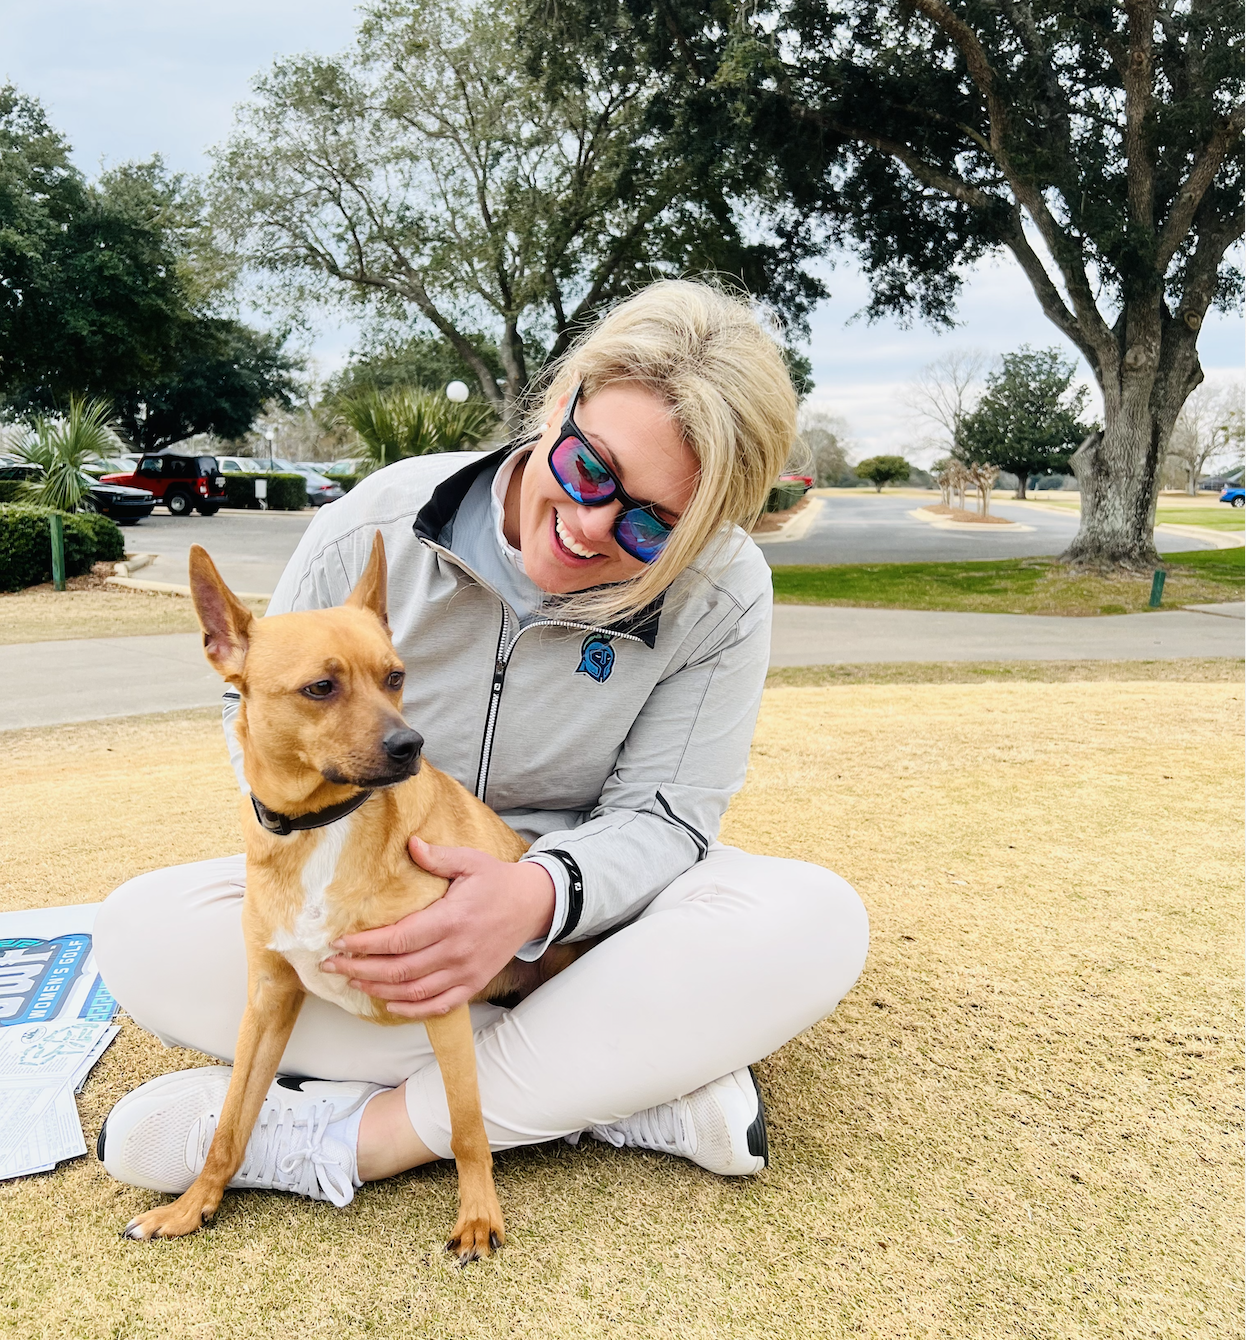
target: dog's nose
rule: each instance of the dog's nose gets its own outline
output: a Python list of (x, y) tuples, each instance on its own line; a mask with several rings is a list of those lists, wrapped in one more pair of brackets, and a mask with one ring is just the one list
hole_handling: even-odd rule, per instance
[(409, 766), (422, 750), (424, 739), (419, 733), (407, 727), (391, 730), (383, 739), (382, 743), (387, 756), (394, 762), (403, 766)]

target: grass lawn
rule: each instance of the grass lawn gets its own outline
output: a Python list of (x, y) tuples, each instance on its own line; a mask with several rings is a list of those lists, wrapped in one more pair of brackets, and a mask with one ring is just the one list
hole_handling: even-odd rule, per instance
[(849, 663), (823, 666), (778, 667), (768, 671), (766, 688), (793, 687), (821, 687), (851, 684), (975, 684), (1013, 681), (1066, 682), (1119, 681), (1137, 682), (1157, 680), (1191, 682), (1243, 683), (1246, 661), (1226, 658), (1177, 658), (1151, 661), (1123, 660), (1062, 661)]
[[(1151, 586), (1151, 576), (1102, 578), (1075, 574), (1054, 559), (1033, 558), (944, 563), (906, 563), (776, 567), (772, 571), (775, 599), (778, 603), (1054, 615), (1108, 615), (1147, 610)], [(1245, 550), (1236, 548), (1175, 554), (1164, 560), (1167, 576), (1163, 600), (1165, 607), (1242, 600)]]
[[(200, 631), (189, 598), (105, 586), (96, 578), (71, 579), (65, 592), (56, 593), (50, 583), (13, 593), (0, 594), (0, 645), (56, 640), (162, 634)], [(262, 613), (267, 602), (248, 602), (255, 613)]]
[(1173, 524), (1202, 526), (1225, 531), (1242, 531), (1244, 527), (1243, 509), (1235, 509), (1226, 504), (1221, 504), (1215, 509), (1207, 506), (1181, 505), (1161, 505), (1157, 509), (1156, 520), (1158, 524)]
[[(1162, 497), (1157, 507), (1156, 524), (1195, 525), (1230, 531), (1242, 531), (1244, 526), (1243, 511), (1218, 502), (1216, 496), (1208, 494), (1197, 500), (1179, 501), (1173, 496)], [(1031, 494), (1030, 500), (1070, 512), (1080, 512), (1080, 496), (1062, 497), (1058, 491)], [(1006, 497), (997, 501), (1010, 501)]]
[[(684, 1162), (584, 1142), (502, 1154), (496, 1164), (511, 1242), (498, 1259), (460, 1272), (440, 1250), (456, 1196), (452, 1170), (438, 1166), (363, 1189), (347, 1210), (267, 1193), (230, 1194), (209, 1231), (185, 1240), (139, 1247), (116, 1236), (121, 1224), (160, 1198), (110, 1181), (90, 1154), (52, 1173), (0, 1185), (0, 1270), (7, 1285), (0, 1329), (26, 1340), (432, 1337), (458, 1340), (701, 1337), (849, 1338), (1238, 1337), (1242, 1239), (1240, 1012), (1242, 683), (1234, 681), (899, 683), (770, 688), (765, 695), (747, 785), (729, 812), (723, 838), (758, 851), (802, 857), (836, 868), (858, 887), (871, 913), (872, 949), (863, 978), (834, 1015), (762, 1062), (773, 1164), (760, 1179), (722, 1181)], [(179, 720), (156, 718), (10, 733), (0, 791), (0, 906), (10, 908), (98, 900), (127, 875), (235, 850), (237, 795), (213, 710)], [(89, 1144), (110, 1106), (135, 1083), (206, 1058), (161, 1046), (128, 1020), (79, 1102)], [(31, 818), (55, 814), (54, 841)]]

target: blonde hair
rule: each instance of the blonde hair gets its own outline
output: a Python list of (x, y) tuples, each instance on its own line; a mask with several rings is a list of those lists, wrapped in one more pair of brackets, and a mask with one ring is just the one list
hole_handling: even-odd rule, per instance
[(746, 300), (702, 282), (671, 280), (654, 283), (618, 305), (583, 334), (556, 366), (547, 385), (535, 428), (557, 409), (558, 399), (580, 383), (586, 399), (614, 382), (640, 383), (659, 395), (668, 405), (673, 422), (699, 461), (699, 480), (661, 555), (638, 576), (598, 591), (578, 593), (559, 603), (560, 612), (585, 621), (606, 622), (641, 610), (659, 595), (711, 542), (725, 540), (732, 522), (748, 529), (762, 512), (769, 491), (789, 456), (796, 434), (797, 399), (778, 343), (763, 327)]

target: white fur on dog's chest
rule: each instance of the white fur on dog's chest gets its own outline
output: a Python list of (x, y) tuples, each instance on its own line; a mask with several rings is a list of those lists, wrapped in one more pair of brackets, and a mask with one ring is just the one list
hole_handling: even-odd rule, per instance
[(291, 927), (276, 929), (268, 947), (286, 958), (295, 969), (307, 990), (356, 1015), (371, 1017), (373, 1001), (366, 994), (350, 987), (347, 979), (336, 974), (321, 972), (320, 965), (337, 952), (330, 947), (327, 927), (329, 911), (327, 892), (335, 877), (338, 864), (348, 841), (354, 818), (350, 815), (320, 829), (319, 839), (303, 867), (302, 877), (303, 903)]

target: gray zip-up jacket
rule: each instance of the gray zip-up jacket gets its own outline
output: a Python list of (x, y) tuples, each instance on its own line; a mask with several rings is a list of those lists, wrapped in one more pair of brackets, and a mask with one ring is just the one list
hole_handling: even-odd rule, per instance
[[(389, 617), (395, 646), (407, 669), (403, 708), (408, 722), (424, 736), (427, 760), (471, 789), (534, 845), (524, 859), (538, 860), (555, 880), (556, 909), (549, 937), (524, 947), (520, 957), (535, 958), (552, 940), (576, 940), (599, 934), (634, 917), (669, 883), (707, 854), (731, 795), (742, 786), (769, 655), (772, 591), (768, 566), (755, 544), (739, 529), (682, 574), (656, 604), (630, 620), (602, 629), (540, 615), (521, 628), (518, 614), (449, 548), (456, 513), (472, 482), (504, 461), (509, 448), (488, 455), (453, 453), (404, 460), (370, 477), (315, 517), (282, 575), (269, 608), (270, 615), (343, 603), (365, 567), (377, 529), (384, 538), (389, 570)], [(241, 777), (232, 727), (238, 697), (226, 696), (224, 727)]]

